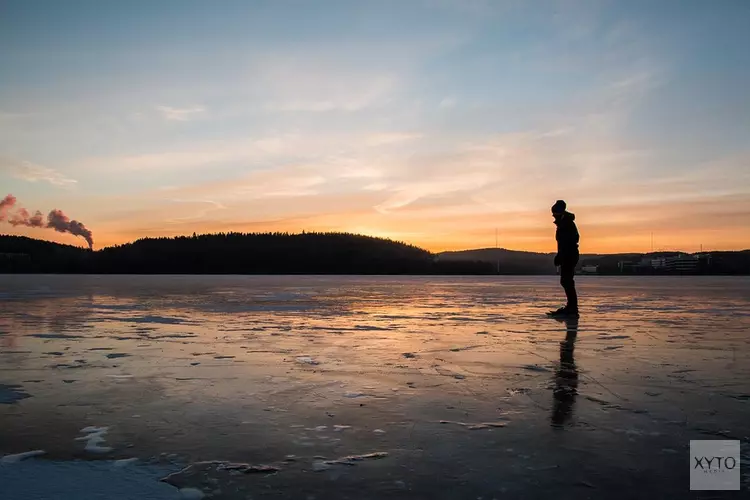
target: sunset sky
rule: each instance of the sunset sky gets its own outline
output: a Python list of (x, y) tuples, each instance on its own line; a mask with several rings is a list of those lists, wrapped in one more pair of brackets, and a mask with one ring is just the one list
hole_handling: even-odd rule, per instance
[[(749, 249), (750, 245), (750, 1), (661, 1), (344, 0), (338, 1), (232, 0), (203, 1), (9, 0), (0, 2), (0, 198), (11, 192), (29, 211), (60, 209), (92, 230), (96, 248), (144, 237), (224, 231), (348, 231), (405, 240), (434, 251), (494, 246), (496, 229), (503, 248), (545, 251), (555, 249), (550, 206), (561, 197), (577, 215), (584, 252), (646, 251), (655, 249)], [(84, 245), (83, 239), (50, 230), (0, 225), (0, 232)]]

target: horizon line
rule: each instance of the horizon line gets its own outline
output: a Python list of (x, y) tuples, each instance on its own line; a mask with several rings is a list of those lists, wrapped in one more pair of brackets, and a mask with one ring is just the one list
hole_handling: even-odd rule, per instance
[[(444, 250), (434, 251), (412, 243), (387, 237), (342, 231), (302, 231), (296, 232), (271, 231), (263, 232), (242, 232), (234, 231), (226, 232), (196, 233), (171, 236), (144, 236), (127, 242), (107, 245), (97, 249), (89, 248), (85, 245), (78, 245), (70, 243), (63, 243), (43, 238), (38, 238), (22, 235), (16, 235), (0, 232), (0, 236), (23, 238), (90, 250), (95, 252), (124, 245), (133, 244), (138, 241), (145, 240), (187, 238), (202, 236), (213, 236), (223, 234), (259, 235), (276, 234), (290, 236), (299, 236), (305, 234), (333, 234), (357, 236), (383, 240), (415, 247), (434, 255), (445, 253), (453, 253), (488, 250), (498, 250), (546, 255), (556, 254), (555, 250), (547, 252), (501, 247), (483, 247), (467, 248), (456, 250)], [(674, 249), (659, 249), (639, 252), (635, 251), (611, 252), (606, 253), (592, 252), (581, 252), (580, 256), (593, 256), (640, 254), (644, 255), (662, 253), (675, 253), (692, 254), (716, 252), (741, 252), (750, 251), (750, 247), (735, 250), (717, 249), (704, 249), (696, 252)]]

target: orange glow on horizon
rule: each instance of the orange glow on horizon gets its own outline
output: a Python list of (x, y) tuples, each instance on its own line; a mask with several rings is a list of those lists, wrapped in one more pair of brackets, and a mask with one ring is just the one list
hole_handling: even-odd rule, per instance
[[(555, 228), (548, 208), (500, 212), (483, 204), (459, 200), (454, 202), (414, 203), (400, 208), (387, 210), (372, 208), (344, 211), (351, 198), (347, 197), (294, 197), (275, 211), (284, 211), (284, 215), (262, 214), (263, 204), (219, 209), (202, 201), (186, 212), (184, 204), (144, 206), (137, 212), (97, 214), (95, 207), (83, 206), (80, 211), (95, 216), (87, 221), (94, 234), (94, 248), (99, 249), (144, 238), (225, 232), (346, 232), (386, 238), (415, 245), (433, 252), (494, 247), (497, 230), (499, 247), (521, 251), (554, 252), (556, 248), (554, 237)], [(571, 206), (580, 232), (582, 253), (646, 253), (652, 250), (651, 236), (653, 232), (653, 251), (661, 251), (742, 250), (750, 248), (750, 196), (734, 195), (720, 197), (687, 199), (626, 205), (591, 205)], [(81, 246), (85, 241), (74, 236), (48, 230), (3, 225), (3, 232)], [(246, 213), (258, 213), (258, 221), (248, 221)]]

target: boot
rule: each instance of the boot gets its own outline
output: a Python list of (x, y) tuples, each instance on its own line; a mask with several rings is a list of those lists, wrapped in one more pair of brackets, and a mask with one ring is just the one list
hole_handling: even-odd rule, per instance
[(569, 317), (578, 317), (579, 313), (577, 307), (571, 307), (567, 305), (549, 313), (550, 316), (555, 316), (560, 317), (564, 316)]

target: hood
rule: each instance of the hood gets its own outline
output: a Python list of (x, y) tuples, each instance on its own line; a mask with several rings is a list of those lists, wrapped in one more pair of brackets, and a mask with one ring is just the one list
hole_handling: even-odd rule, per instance
[(554, 223), (557, 224), (562, 220), (566, 220), (575, 221), (575, 214), (567, 211), (564, 212), (564, 217), (559, 220), (554, 220)]

